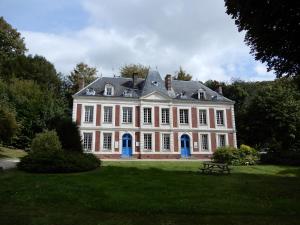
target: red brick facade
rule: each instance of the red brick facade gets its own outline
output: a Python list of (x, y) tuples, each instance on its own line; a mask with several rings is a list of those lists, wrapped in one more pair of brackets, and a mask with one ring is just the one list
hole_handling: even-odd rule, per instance
[(178, 152), (178, 132), (174, 132), (174, 152)]
[(96, 108), (96, 126), (100, 126), (101, 122), (101, 105), (98, 104)]
[(178, 124), (177, 121), (178, 123), (177, 118), (177, 107), (173, 107), (173, 127), (177, 127)]
[(120, 105), (116, 105), (115, 108), (115, 126), (120, 126)]
[(159, 107), (157, 106), (155, 106), (154, 111), (154, 117), (155, 115), (154, 119), (154, 123), (155, 127), (159, 127)]
[(140, 127), (140, 106), (136, 106), (135, 109), (136, 110), (135, 113), (135, 125), (136, 127)]
[(160, 133), (159, 132), (155, 132), (155, 152), (160, 152)]
[[(115, 141), (119, 142), (119, 131), (115, 131)], [(119, 152), (119, 146), (123, 143), (119, 143), (118, 146), (115, 146), (115, 152)]]
[(209, 108), (209, 112), (210, 122), (210, 128), (215, 128), (215, 120), (214, 109), (213, 108)]
[(95, 134), (96, 138), (95, 136), (95, 151), (98, 152), (99, 152), (100, 148), (100, 131), (96, 131)]
[(228, 136), (229, 146), (234, 147), (234, 144), (233, 133), (229, 133)]
[(232, 120), (232, 116), (231, 109), (226, 109), (227, 124), (227, 128), (231, 128), (229, 129), (233, 128)]
[(78, 126), (81, 125), (81, 118), (82, 108), (82, 104), (77, 104), (76, 117), (76, 123)]
[(194, 107), (193, 106), (191, 110), (192, 114), (192, 127), (195, 128), (197, 127), (197, 109)]
[(198, 137), (198, 133), (197, 132), (193, 132), (193, 142), (197, 142), (198, 143), (197, 148), (194, 148), (195, 153), (196, 152), (199, 152), (199, 148)]
[[(140, 143), (140, 133), (138, 132), (136, 132), (135, 135), (135, 141)], [(139, 146), (135, 146), (135, 150), (136, 152), (140, 152), (140, 145), (139, 143)]]
[(216, 133), (211, 133), (211, 148), (212, 152), (215, 152), (216, 148)]

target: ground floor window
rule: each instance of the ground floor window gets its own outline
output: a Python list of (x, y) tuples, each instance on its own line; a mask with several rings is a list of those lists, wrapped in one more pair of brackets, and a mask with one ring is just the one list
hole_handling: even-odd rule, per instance
[(162, 134), (162, 141), (163, 145), (162, 148), (163, 146), (162, 150), (165, 151), (170, 151), (170, 134)]
[(225, 147), (226, 145), (226, 136), (223, 134), (219, 135), (218, 136), (218, 147)]
[(201, 134), (201, 151), (206, 152), (210, 151), (209, 150), (208, 138), (208, 134)]
[(144, 134), (144, 151), (151, 151), (152, 149), (152, 134)]
[(109, 151), (112, 150), (112, 134), (110, 133), (104, 133), (103, 136), (103, 150)]
[(89, 152), (93, 151), (92, 150), (92, 135), (93, 135), (92, 133), (88, 133), (84, 132), (83, 135), (83, 147), (84, 151)]

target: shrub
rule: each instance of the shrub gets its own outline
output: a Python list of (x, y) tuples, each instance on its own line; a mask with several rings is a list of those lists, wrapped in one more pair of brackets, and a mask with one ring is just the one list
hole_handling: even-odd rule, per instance
[(226, 163), (230, 165), (251, 165), (256, 164), (259, 158), (258, 156), (258, 152), (253, 148), (249, 146), (245, 145), (241, 145), (239, 149), (231, 147), (226, 147), (218, 148), (214, 154), (213, 155), (213, 161), (220, 163)]
[(52, 153), (48, 154), (30, 154), (24, 157), (18, 165), (19, 169), (29, 172), (46, 173), (59, 173), (78, 172), (91, 170), (96, 168), (100, 166), (101, 161), (97, 157), (92, 154), (75, 153), (65, 152), (62, 151), (55, 154)]
[(39, 154), (56, 153), (62, 151), (61, 143), (60, 142), (56, 132), (54, 131), (48, 131), (41, 133), (37, 134), (35, 138), (32, 141), (31, 148), (32, 154), (36, 154), (41, 153)]
[(300, 165), (300, 152), (294, 151), (278, 152), (274, 152), (270, 151), (265, 154), (261, 155), (261, 161), (262, 163), (275, 164), (289, 165), (298, 166)]

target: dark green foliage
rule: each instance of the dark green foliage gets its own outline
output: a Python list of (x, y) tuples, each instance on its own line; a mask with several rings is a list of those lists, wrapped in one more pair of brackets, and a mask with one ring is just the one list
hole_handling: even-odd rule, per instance
[(37, 134), (35, 138), (32, 141), (30, 154), (37, 155), (41, 154), (42, 155), (50, 155), (53, 153), (54, 155), (62, 151), (62, 147), (56, 132), (54, 131), (48, 131), (41, 133)]
[(300, 21), (300, 14), (299, 16), (300, 6), (299, 1), (262, 0), (225, 0), (225, 4), (227, 8), (227, 13), (234, 19), (239, 31), (246, 31), (245, 40), (246, 44), (251, 47), (251, 53), (255, 55), (255, 59), (267, 64), (269, 70), (274, 70), (277, 76), (280, 77), (285, 75), (290, 76), (300, 76), (300, 59), (299, 55), (300, 51), (300, 47), (299, 43), (300, 33), (299, 25)]
[(21, 159), (21, 161), (18, 165), (18, 168), (25, 171), (39, 173), (59, 173), (78, 172), (91, 170), (96, 168), (100, 166), (100, 161), (97, 157), (92, 154), (87, 154), (71, 152), (67, 152), (61, 151), (61, 152), (42, 154), (29, 154)]
[(148, 66), (149, 67), (139, 64), (131, 64), (127, 65), (124, 65), (124, 66), (120, 68), (120, 73), (122, 77), (132, 78), (133, 74), (140, 78), (146, 78), (146, 77), (148, 74), (150, 67)]
[(300, 166), (300, 151), (286, 151), (278, 152), (270, 151), (265, 154), (261, 155), (261, 161), (262, 163), (271, 164), (278, 164), (287, 165)]
[(55, 129), (59, 137), (62, 147), (65, 151), (74, 152), (83, 152), (82, 147), (81, 138), (78, 127), (77, 127), (76, 123), (71, 120), (71, 118), (55, 118), (51, 123), (50, 127), (51, 129)]
[(231, 147), (226, 147), (218, 148), (215, 153), (214, 151), (213, 157), (213, 161), (219, 163), (226, 163), (230, 165), (252, 165), (256, 164), (259, 159), (259, 156), (257, 150), (246, 145), (241, 145), (239, 149)]
[(5, 103), (0, 101), (0, 143), (2, 142), (6, 143), (10, 142), (11, 138), (15, 135), (19, 127), (17, 123), (16, 118), (14, 111), (8, 108), (5, 104)]
[(181, 66), (180, 67), (178, 72), (176, 72), (176, 73), (174, 77), (173, 76), (174, 80), (178, 80), (189, 81), (192, 79), (192, 75), (188, 74), (186, 71), (185, 72)]

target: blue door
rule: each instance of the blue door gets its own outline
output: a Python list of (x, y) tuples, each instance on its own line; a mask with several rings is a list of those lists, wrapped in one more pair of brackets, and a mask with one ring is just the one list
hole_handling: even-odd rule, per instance
[(132, 136), (129, 134), (124, 134), (122, 138), (122, 157), (131, 157), (132, 155)]
[(181, 157), (185, 158), (190, 157), (190, 140), (189, 136), (185, 134), (186, 135), (182, 135), (181, 138)]

